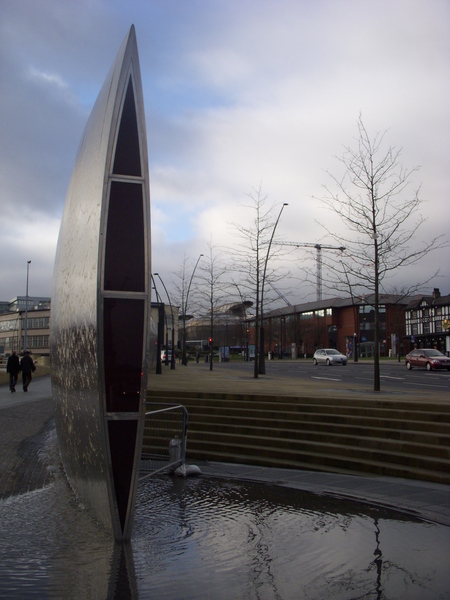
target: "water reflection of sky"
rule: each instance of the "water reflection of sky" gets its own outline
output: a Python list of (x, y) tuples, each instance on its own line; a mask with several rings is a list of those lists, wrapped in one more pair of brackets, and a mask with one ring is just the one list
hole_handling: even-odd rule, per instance
[(127, 597), (168, 599), (293, 598), (399, 598), (447, 598), (450, 543), (448, 528), (411, 519), (398, 513), (268, 485), (198, 479), (175, 479), (163, 476), (140, 483), (132, 542), (123, 552), (75, 501), (62, 473), (58, 471), (54, 484), (46, 489), (0, 501), (0, 534), (2, 538), (0, 568), (0, 598), (94, 599)]

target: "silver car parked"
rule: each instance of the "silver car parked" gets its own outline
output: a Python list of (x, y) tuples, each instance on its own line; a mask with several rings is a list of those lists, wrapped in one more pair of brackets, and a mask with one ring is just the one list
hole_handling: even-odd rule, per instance
[(334, 349), (319, 349), (314, 353), (313, 360), (314, 366), (321, 363), (329, 366), (334, 365), (347, 365), (347, 357)]

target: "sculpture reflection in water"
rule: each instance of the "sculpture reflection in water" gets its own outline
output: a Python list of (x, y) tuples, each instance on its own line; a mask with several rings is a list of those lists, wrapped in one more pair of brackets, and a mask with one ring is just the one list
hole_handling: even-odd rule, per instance
[(65, 470), (71, 485), (86, 509), (112, 533), (118, 542), (128, 541), (131, 536), (143, 433), (149, 355), (150, 285), (150, 205), (147, 148), (143, 98), (135, 31), (132, 26), (119, 51), (96, 101), (85, 129), (75, 162), (65, 202), (55, 261), (52, 296), (51, 335), (52, 385), (57, 433)]
[[(0, 530), (2, 534), (2, 550), (0, 554), (0, 597), (10, 600), (29, 598), (61, 599), (158, 598), (196, 600), (200, 597), (227, 600), (231, 598), (371, 598), (448, 598), (449, 527), (427, 522), (388, 509), (274, 485), (207, 478), (177, 478), (162, 476), (143, 480), (138, 487), (132, 544), (119, 544), (73, 503), (65, 478), (56, 469), (54, 483), (42, 489), (0, 500)], [(49, 466), (57, 464), (57, 451), (43, 447), (39, 453)], [(55, 436), (44, 435), (45, 444), (55, 444)]]

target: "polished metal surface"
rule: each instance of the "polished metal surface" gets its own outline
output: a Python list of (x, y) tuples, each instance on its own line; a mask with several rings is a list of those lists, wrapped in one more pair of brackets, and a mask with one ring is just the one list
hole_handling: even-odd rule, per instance
[(88, 120), (76, 158), (66, 198), (55, 260), (51, 314), (51, 338), (52, 384), (57, 432), (65, 469), (72, 487), (86, 509), (108, 529), (112, 531), (117, 541), (127, 541), (131, 535), (145, 412), (146, 385), (150, 347), (149, 339), (150, 289), (150, 208), (147, 145), (142, 90), (135, 32), (132, 26), (117, 54)]

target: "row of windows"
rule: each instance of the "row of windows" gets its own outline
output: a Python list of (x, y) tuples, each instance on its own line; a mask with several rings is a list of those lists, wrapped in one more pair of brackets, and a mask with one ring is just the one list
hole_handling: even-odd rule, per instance
[[(32, 349), (49, 348), (49, 335), (28, 335), (27, 338), (27, 348)], [(5, 349), (6, 350), (18, 349), (18, 336), (9, 336), (7, 337), (1, 338), (1, 342)], [(22, 349), (24, 345), (24, 336), (22, 336), (21, 347)]]
[(28, 329), (36, 329), (49, 328), (50, 317), (40, 317), (38, 318), (30, 318), (27, 320), (28, 324)]
[[(370, 321), (370, 322), (365, 321), (360, 323), (360, 331), (372, 331), (375, 329), (375, 325), (374, 321)], [(386, 329), (386, 325), (385, 321), (379, 321), (379, 326), (381, 331), (385, 331)]]
[(17, 316), (15, 319), (2, 321), (0, 323), (0, 331), (13, 331), (18, 329), (19, 318)]
[(406, 332), (407, 335), (417, 335), (421, 333), (425, 334), (434, 333), (443, 333), (442, 322), (443, 321), (439, 320), (434, 322), (430, 321), (425, 321), (422, 323), (414, 323), (407, 325)]
[[(30, 318), (27, 319), (28, 329), (42, 329), (49, 328), (50, 318), (48, 317)], [(17, 331), (19, 328), (19, 317), (8, 320), (0, 321), (0, 331)], [(24, 318), (21, 326), (24, 327)]]
[[(312, 319), (315, 317), (319, 317), (332, 316), (332, 308), (313, 311), (307, 311), (302, 313), (292, 314), (280, 317), (272, 317), (272, 322), (279, 322), (280, 318), (286, 323), (295, 323), (297, 319), (304, 320)], [(265, 324), (267, 324), (267, 319), (264, 319)], [(249, 324), (254, 328), (254, 323)]]
[(49, 346), (49, 336), (47, 335), (44, 335), (40, 336), (27, 336), (27, 347), (30, 348), (48, 348)]
[[(359, 314), (369, 314), (374, 313), (374, 306), (373, 306), (365, 304), (360, 306), (359, 307)], [(379, 305), (378, 312), (380, 314), (385, 313), (386, 309), (385, 305)]]
[(445, 315), (448, 311), (448, 307), (436, 307), (433, 309), (428, 308), (416, 310), (406, 312), (406, 320), (410, 320), (421, 319), (424, 317), (436, 316), (440, 316)]
[(317, 317), (332, 316), (332, 311), (331, 307), (326, 309), (322, 309), (314, 311), (309, 311), (301, 313), (300, 314), (300, 319), (304, 320), (305, 319), (310, 319), (314, 317), (315, 316)]

